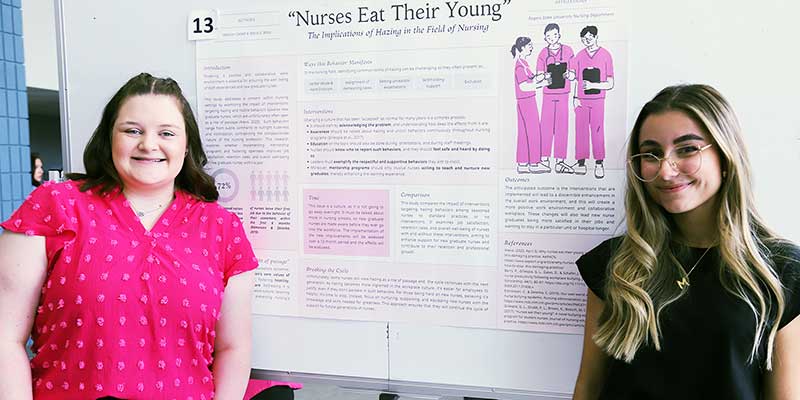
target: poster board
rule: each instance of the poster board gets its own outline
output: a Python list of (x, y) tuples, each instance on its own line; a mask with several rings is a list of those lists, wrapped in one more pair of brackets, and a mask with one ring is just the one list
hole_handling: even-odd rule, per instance
[[(665, 4), (605, 1), (572, 5), (577, 10), (608, 8), (620, 14), (619, 26), (630, 24), (617, 38), (625, 40), (613, 54), (627, 54), (615, 68), (625, 78), (617, 80), (613, 94), (624, 107), (607, 129), (614, 129), (614, 137), (623, 139), (639, 107), (661, 87), (680, 82), (706, 82), (718, 87), (738, 109), (753, 164), (759, 205), (768, 222), (791, 239), (800, 241), (800, 230), (788, 216), (797, 193), (786, 193), (785, 183), (794, 181), (793, 167), (800, 159), (800, 117), (790, 109), (792, 90), (780, 90), (780, 86), (793, 84), (777, 73), (771, 85), (761, 82), (759, 57), (750, 56), (754, 49), (786, 59), (799, 57), (791, 52), (791, 17), (798, 7), (781, 1), (753, 3), (712, 1), (699, 4), (685, 2)], [(359, 316), (326, 315), (325, 310), (312, 317), (295, 317), (283, 307), (275, 316), (256, 315), (254, 321), (254, 368), (281, 373), (291, 372), (332, 379), (343, 385), (386, 387), (411, 391), (464, 394), (494, 392), (510, 398), (567, 398), (578, 366), (581, 336), (573, 333), (487, 328), (484, 324), (459, 321), (424, 321), (408, 315), (380, 320), (373, 315)], [(208, 59), (250, 57), (264, 48), (228, 47), (213, 49), (185, 40), (190, 11), (224, 7), (223, 14), (265, 9), (257, 2), (238, 0), (221, 4), (213, 1), (121, 3), (59, 1), (63, 95), (67, 121), (63, 125), (70, 145), (65, 163), (72, 171), (81, 170), (82, 149), (96, 124), (103, 104), (119, 85), (139, 70), (177, 79), (196, 111), (206, 104), (198, 95), (198, 65)], [(502, 50), (505, 54), (516, 36), (529, 35), (538, 47), (543, 43), (541, 29), (546, 11), (561, 10), (565, 2), (553, 1), (540, 4), (501, 2), (518, 15), (505, 14), (506, 22), (487, 22), (493, 30), (503, 31)], [(512, 108), (493, 103), (498, 98), (508, 105), (511, 86), (498, 78), (493, 97), (477, 106), (498, 117), (490, 121), (496, 131), (513, 136), (517, 127)], [(505, 139), (497, 139), (489, 145), (500, 150), (491, 162), (499, 173), (514, 177), (513, 152)], [(354, 190), (344, 183), (329, 186), (314, 182), (293, 192), (293, 203), (303, 210), (300, 193), (315, 194), (311, 191)], [(335, 59), (342, 53), (341, 42), (320, 40), (312, 56), (320, 60)], [(599, 235), (584, 235), (562, 256), (566, 260), (612, 233), (606, 231)], [(335, 10), (349, 8), (335, 2), (303, 2), (292, 9)], [(617, 152), (609, 156), (608, 178), (620, 173), (621, 141), (610, 146)], [(341, 115), (360, 115), (371, 106), (369, 99), (337, 110)], [(438, 46), (420, 39), (416, 50), (398, 54), (398, 62)], [(511, 60), (498, 57), (488, 61), (497, 71), (513, 68)], [(450, 197), (434, 180), (423, 192)], [(580, 49), (575, 33), (584, 20), (578, 18), (567, 42)], [(609, 15), (603, 12), (587, 17), (602, 28)], [(275, 12), (274, 23), (285, 28), (288, 12)], [(504, 194), (498, 188), (489, 202), (496, 211)], [(355, 267), (374, 261), (369, 255), (348, 262)], [(293, 132), (300, 132), (302, 120), (298, 116), (291, 121)], [(447, 44), (448, 49), (475, 45), (456, 41)], [(468, 196), (483, 197), (479, 187), (468, 190)], [(454, 255), (438, 255), (442, 264), (448, 265)], [(389, 209), (398, 215), (401, 205), (391, 200)], [(147, 29), (124, 29), (145, 20)], [(373, 44), (352, 53), (379, 51)], [(496, 236), (494, 254), (503, 253)], [(541, 241), (555, 240), (542, 235), (532, 237)], [(291, 112), (299, 116), (297, 103), (293, 103)], [(397, 216), (390, 216), (389, 224), (398, 224)], [(423, 54), (434, 58), (437, 51), (427, 51)], [(421, 97), (410, 96), (409, 102), (419, 102)], [(297, 78), (302, 68), (290, 73)], [(609, 37), (600, 32), (601, 43)], [(243, 182), (248, 176), (237, 173)], [(285, 56), (298, 56), (286, 50)]]

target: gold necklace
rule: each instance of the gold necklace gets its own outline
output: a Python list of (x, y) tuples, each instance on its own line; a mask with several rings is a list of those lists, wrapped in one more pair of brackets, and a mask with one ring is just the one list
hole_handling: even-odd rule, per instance
[(706, 254), (712, 247), (708, 247), (703, 253), (694, 264), (690, 270), (685, 275), (682, 279), (675, 281), (678, 287), (682, 290), (690, 285), (689, 280), (689, 276), (697, 266)]

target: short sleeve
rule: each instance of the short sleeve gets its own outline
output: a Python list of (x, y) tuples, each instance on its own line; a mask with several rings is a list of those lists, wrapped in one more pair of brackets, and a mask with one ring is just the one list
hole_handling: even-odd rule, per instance
[(51, 184), (47, 183), (35, 189), (12, 215), (8, 220), (0, 224), (4, 229), (18, 233), (23, 233), (29, 236), (39, 236), (52, 237), (75, 232), (77, 221), (68, 210), (69, 199), (72, 199), (71, 195), (74, 188), (70, 182), (68, 187), (66, 183), (58, 184)]
[(228, 279), (233, 276), (258, 268), (258, 262), (251, 245), (245, 233), (243, 225), (236, 214), (230, 213), (230, 226), (228, 227), (227, 242), (225, 253), (225, 262), (223, 274), (224, 283), (227, 285)]
[(614, 74), (614, 70), (612, 57), (610, 53), (611, 52), (606, 51), (605, 53), (606, 57), (606, 73), (605, 73), (607, 77), (612, 77), (613, 79)]
[(518, 85), (519, 84), (528, 81), (530, 78), (525, 71), (525, 68), (521, 65), (518, 64), (515, 69), (515, 79)]
[(621, 237), (617, 237), (605, 241), (600, 244), (579, 258), (576, 263), (582, 278), (591, 291), (600, 298), (605, 300), (604, 291), (608, 265), (614, 251), (618, 246), (621, 241)]
[(546, 72), (546, 61), (548, 49), (545, 47), (539, 54), (537, 58), (537, 62), (536, 67), (537, 72)]
[(787, 244), (774, 257), (775, 263), (780, 275), (781, 281), (784, 287), (786, 306), (778, 327), (779, 330), (790, 323), (800, 315), (800, 247), (793, 244)]
[(573, 57), (574, 59), (574, 53), (571, 47), (564, 45), (562, 45), (563, 53), (563, 60), (567, 62), (569, 66), (572, 62)]

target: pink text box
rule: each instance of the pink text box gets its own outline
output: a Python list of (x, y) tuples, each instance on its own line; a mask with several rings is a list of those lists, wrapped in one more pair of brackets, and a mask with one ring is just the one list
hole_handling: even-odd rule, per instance
[(304, 226), (304, 248), (306, 254), (317, 254), (359, 256), (389, 256), (389, 221), (388, 214), (389, 192), (384, 190), (364, 190), (311, 189), (303, 191)]

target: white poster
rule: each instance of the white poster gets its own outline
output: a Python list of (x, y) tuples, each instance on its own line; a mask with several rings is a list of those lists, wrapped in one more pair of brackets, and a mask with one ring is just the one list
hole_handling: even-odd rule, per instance
[(256, 10), (219, 10), (216, 39), (197, 43), (198, 115), (204, 142), (223, 205), (241, 215), (261, 264), (257, 272), (255, 307), (256, 313), (355, 320), (415, 322), (454, 326), (582, 334), (586, 290), (573, 262), (581, 253), (618, 230), (622, 217), (627, 66), (627, 12), (610, 1), (504, 1), (495, 2), (467, 1), (353, 2), (300, 2)]

